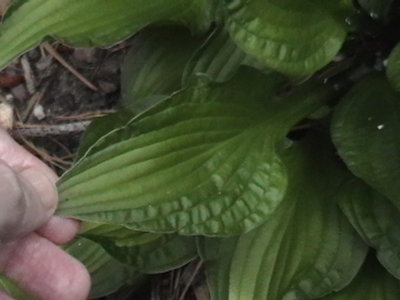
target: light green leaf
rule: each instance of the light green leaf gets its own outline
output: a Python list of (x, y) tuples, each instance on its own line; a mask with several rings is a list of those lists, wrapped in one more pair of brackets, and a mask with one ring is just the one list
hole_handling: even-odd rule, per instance
[[(338, 20), (332, 10), (332, 3), (325, 8), (325, 1), (299, 0), (232, 0), (226, 1), (226, 26), (232, 38), (240, 48), (260, 62), (271, 68), (284, 73), (294, 75), (305, 75), (313, 73), (329, 63), (336, 55), (340, 49), (346, 37), (346, 31), (343, 22)], [(335, 1), (339, 7), (340, 3)]]
[(27, 293), (20, 288), (18, 284), (4, 275), (0, 273), (0, 290), (4, 292), (15, 300), (37, 300), (37, 298), (27, 294)]
[(391, 276), (373, 259), (367, 260), (360, 272), (352, 283), (342, 291), (330, 295), (321, 299), (322, 300), (396, 300), (400, 299), (400, 282)]
[(83, 232), (82, 235), (102, 245), (108, 253), (124, 264), (128, 264), (143, 273), (151, 274), (158, 273), (162, 273), (182, 266), (194, 259), (197, 255), (194, 239), (190, 237), (184, 237), (176, 235), (165, 235), (150, 233), (133, 231), (121, 226), (104, 224)]
[(392, 90), (384, 76), (377, 75), (369, 77), (356, 84), (337, 106), (332, 124), (332, 133), (334, 142), (340, 155), (352, 172), (391, 200), (393, 204), (400, 208), (400, 161), (400, 96)]
[(340, 200), (340, 204), (344, 212), (355, 228), (363, 238), (366, 243), (376, 249), (378, 259), (387, 270), (394, 276), (400, 279), (400, 212), (391, 202), (362, 182), (358, 180), (353, 180), (341, 187), (338, 196)]
[[(236, 243), (232, 247), (232, 240), (228, 240), (228, 249), (223, 249), (227, 239), (206, 239), (200, 244), (202, 257), (206, 260), (206, 269), (211, 275), (211, 288), (224, 283), (216, 290), (212, 290), (213, 300), (275, 300), (316, 299), (334, 291), (340, 290), (350, 282), (358, 271), (364, 259), (367, 248), (337, 206), (334, 196), (340, 184), (348, 175), (336, 161), (332, 149), (328, 147), (317, 136), (312, 136), (307, 145), (295, 146), (285, 160), (289, 174), (289, 186), (285, 198), (276, 211), (265, 224), (237, 238)], [(218, 259), (218, 253), (223, 255)], [(318, 147), (318, 153), (314, 150)]]
[(244, 52), (232, 41), (227, 31), (220, 28), (217, 28), (210, 36), (201, 48), (197, 51), (189, 62), (185, 69), (183, 82), (186, 83), (190, 82), (194, 76), (201, 74), (205, 75), (213, 81), (220, 82), (224, 82), (232, 78), (241, 66), (245, 65), (253, 67), (260, 70), (268, 72), (263, 64), (259, 63)]
[(120, 224), (141, 231), (164, 232), (178, 232), (184, 234), (230, 235), (247, 231), (261, 224), (272, 213), (283, 197), (286, 187), (286, 171), (277, 154), (277, 147), (292, 126), (319, 107), (332, 93), (324, 86), (307, 86), (293, 92), (287, 97), (277, 95), (283, 78), (276, 75), (266, 75), (250, 69), (243, 69), (237, 77), (225, 84), (213, 84), (201, 79), (196, 86), (179, 93), (138, 117), (125, 128), (106, 137), (115, 141), (107, 148), (87, 157), (63, 177), (59, 185), (62, 201), (58, 213), (62, 215), (73, 215), (78, 218), (95, 222)]
[(127, 56), (123, 67), (121, 79), (122, 95), (122, 104), (134, 112), (139, 113), (152, 106), (158, 102), (166, 98), (174, 92), (182, 88), (182, 75), (185, 67), (190, 58), (203, 41), (201, 37), (193, 37), (187, 29), (180, 27), (167, 27), (165, 28), (150, 28), (141, 32), (134, 40), (134, 42)]
[(389, 57), (387, 64), (387, 69), (386, 71), (388, 79), (392, 86), (396, 91), (400, 91), (400, 42), (392, 51)]
[(64, 42), (79, 46), (110, 46), (130, 36), (149, 24), (164, 21), (168, 21), (185, 25), (202, 32), (208, 28), (213, 18), (214, 0), (193, 0), (189, 2), (184, 0), (155, 0), (151, 1), (143, 0), (84, 0), (30, 0), (18, 7), (6, 20), (0, 29), (0, 68), (4, 68), (10, 61), (22, 53), (40, 44), (44, 38), (51, 36)]
[(83, 263), (88, 270), (91, 276), (92, 284), (90, 296), (93, 298), (101, 297), (109, 294), (117, 290), (122, 286), (126, 284), (134, 284), (142, 281), (145, 276), (130, 266), (124, 265), (120, 263), (109, 255), (99, 244), (81, 237), (74, 241), (64, 246), (63, 245), (64, 250)]

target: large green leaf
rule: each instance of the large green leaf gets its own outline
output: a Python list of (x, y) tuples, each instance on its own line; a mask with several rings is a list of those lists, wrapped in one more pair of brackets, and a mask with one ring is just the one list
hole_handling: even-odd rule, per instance
[(400, 209), (400, 166), (400, 96), (392, 90), (386, 79), (382, 76), (376, 75), (367, 78), (358, 83), (354, 87), (337, 106), (332, 124), (332, 135), (340, 155), (352, 172), (391, 200)]
[(338, 20), (332, 10), (333, 5), (340, 6), (340, 1), (331, 2), (326, 6), (325, 1), (299, 0), (231, 0), (226, 2), (226, 26), (232, 38), (240, 48), (253, 57), (267, 66), (284, 73), (296, 75), (306, 75), (316, 71), (330, 62), (336, 55), (340, 49), (346, 37), (346, 32), (343, 22)]
[(343, 290), (337, 293), (334, 293), (320, 300), (396, 300), (400, 299), (400, 282), (388, 274), (375, 260), (372, 259), (367, 261), (353, 282)]
[(201, 74), (205, 75), (213, 81), (220, 82), (226, 81), (232, 78), (242, 65), (250, 66), (260, 70), (267, 71), (264, 65), (258, 62), (240, 49), (233, 41), (230, 37), (227, 31), (221, 28), (217, 28), (209, 37), (203, 45), (194, 55), (185, 68), (183, 82), (187, 83), (195, 76)]
[[(77, 155), (77, 160), (81, 159), (86, 153), (90, 150), (92, 154), (100, 150), (105, 148), (110, 145), (99, 142), (98, 141), (103, 137), (112, 131), (117, 130), (125, 126), (134, 116), (132, 112), (128, 110), (120, 110), (120, 111), (103, 116), (97, 118), (93, 120), (85, 131), (81, 139)], [(96, 149), (91, 148), (96, 144)]]
[(174, 92), (182, 88), (182, 77), (183, 71), (187, 63), (195, 51), (202, 43), (203, 39), (199, 37), (193, 37), (187, 29), (180, 27), (166, 27), (164, 28), (150, 28), (141, 32), (135, 39), (133, 44), (127, 56), (123, 67), (121, 79), (122, 95), (122, 104), (136, 113), (141, 112), (170, 95)]
[(387, 64), (387, 75), (389, 80), (391, 84), (395, 89), (396, 91), (400, 91), (400, 42), (392, 51), (389, 57)]
[(103, 224), (84, 231), (82, 235), (99, 243), (106, 249), (108, 253), (124, 264), (128, 264), (143, 273), (153, 274), (165, 272), (180, 267), (185, 264), (194, 259), (197, 255), (194, 239), (190, 237), (184, 237), (176, 235), (166, 235), (151, 233), (133, 231), (125, 227), (114, 225)]
[(16, 300), (37, 300), (37, 298), (28, 294), (20, 288), (18, 284), (4, 275), (0, 273), (0, 290), (4, 292), (11, 297)]
[(320, 106), (332, 92), (327, 87), (308, 85), (285, 96), (277, 95), (283, 78), (276, 75), (266, 75), (250, 69), (243, 69), (237, 77), (224, 84), (214, 84), (200, 79), (196, 86), (179, 93), (133, 120), (128, 126), (107, 136), (115, 142), (108, 147), (87, 157), (63, 177), (59, 185), (62, 201), (58, 213), (62, 215), (73, 215), (81, 219), (103, 223), (121, 224), (142, 231), (165, 232), (178, 232), (186, 234), (228, 235), (247, 231), (259, 225), (272, 213), (283, 197), (286, 187), (286, 171), (277, 154), (277, 146), (293, 125)]
[(393, 275), (400, 279), (400, 212), (391, 202), (362, 182), (358, 180), (353, 180), (340, 188), (340, 192), (338, 196), (340, 200), (340, 204), (343, 210), (355, 228), (363, 238), (366, 243), (376, 249), (378, 259), (385, 267)]
[(83, 263), (88, 270), (91, 276), (92, 283), (90, 296), (93, 298), (101, 297), (109, 294), (115, 291), (125, 284), (134, 284), (143, 280), (144, 276), (132, 267), (120, 263), (109, 255), (99, 244), (81, 237), (64, 246), (63, 249)]
[(74, 45), (85, 46), (109, 46), (130, 36), (142, 28), (155, 22), (168, 21), (183, 24), (200, 31), (206, 30), (213, 18), (214, 0), (193, 0), (189, 2), (184, 0), (155, 0), (151, 1), (143, 0), (83, 0), (28, 0), (12, 12), (1, 27), (0, 44), (0, 68), (2, 68), (15, 57), (37, 45), (45, 38), (49, 36)]
[[(340, 290), (352, 280), (363, 262), (367, 248), (337, 206), (334, 196), (340, 184), (348, 175), (336, 161), (332, 149), (325, 146), (323, 141), (313, 136), (316, 141), (291, 149), (285, 161), (289, 174), (289, 186), (285, 198), (278, 208), (265, 224), (237, 238), (235, 243), (230, 239), (205, 239), (199, 243), (201, 256), (206, 260), (206, 273), (210, 274), (209, 281), (214, 300), (247, 300), (316, 299), (334, 291)], [(318, 146), (318, 152), (314, 151)]]

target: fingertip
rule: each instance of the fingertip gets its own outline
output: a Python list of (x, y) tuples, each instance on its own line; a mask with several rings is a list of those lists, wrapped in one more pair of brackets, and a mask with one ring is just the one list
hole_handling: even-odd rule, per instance
[(80, 229), (80, 224), (78, 221), (57, 216), (52, 216), (48, 222), (37, 231), (39, 235), (48, 239), (56, 244), (64, 244), (72, 240), (76, 236)]

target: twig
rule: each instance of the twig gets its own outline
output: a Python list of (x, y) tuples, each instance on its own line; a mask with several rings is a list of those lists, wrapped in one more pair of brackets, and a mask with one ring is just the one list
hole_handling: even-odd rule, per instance
[(179, 298), (179, 300), (184, 300), (186, 295), (189, 290), (190, 287), (194, 281), (194, 279), (195, 279), (204, 263), (203, 260), (200, 260), (197, 264), (186, 285)]
[(46, 42), (42, 44), (42, 47), (51, 55), (62, 65), (74, 75), (84, 84), (89, 88), (95, 91), (99, 90), (97, 86), (96, 86), (86, 78), (70, 64), (48, 43)]
[(85, 131), (91, 121), (80, 121), (82, 122), (67, 123), (63, 124), (51, 125), (22, 125), (18, 126), (10, 132), (12, 135), (17, 136), (19, 135), (33, 137), (43, 137), (51, 135), (66, 135), (72, 133), (77, 133)]
[(22, 113), (21, 118), (22, 122), (26, 122), (29, 118), (34, 108), (42, 99), (44, 95), (45, 91), (45, 89), (42, 89), (32, 95), (27, 104), (27, 106), (24, 112)]
[(31, 66), (28, 60), (24, 55), (20, 60), (23, 71), (27, 89), (31, 96), (32, 95), (35, 93), (35, 82), (34, 77)]

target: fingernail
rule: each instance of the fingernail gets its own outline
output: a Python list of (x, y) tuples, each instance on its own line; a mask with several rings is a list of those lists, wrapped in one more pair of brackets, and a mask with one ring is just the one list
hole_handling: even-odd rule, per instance
[(44, 208), (49, 211), (53, 212), (57, 206), (58, 200), (58, 195), (56, 187), (49, 177), (42, 172), (34, 168), (29, 168), (20, 172), (19, 174), (22, 179), (33, 188), (33, 190), (36, 194)]

